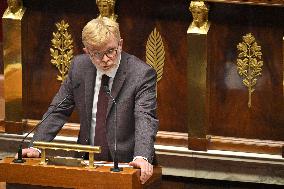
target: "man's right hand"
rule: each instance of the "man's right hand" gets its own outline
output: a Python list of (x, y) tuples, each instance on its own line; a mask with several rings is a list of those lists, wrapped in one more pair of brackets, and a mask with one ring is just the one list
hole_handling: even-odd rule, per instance
[[(25, 157), (32, 158), (39, 158), (40, 156), (40, 154), (38, 150), (33, 148), (25, 148), (23, 149), (22, 150), (22, 157), (25, 158)], [(15, 156), (16, 160), (18, 158), (18, 154), (16, 154)]]

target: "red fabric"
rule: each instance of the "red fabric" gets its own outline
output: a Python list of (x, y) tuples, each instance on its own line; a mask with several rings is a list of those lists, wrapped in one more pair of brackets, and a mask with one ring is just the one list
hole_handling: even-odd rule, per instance
[(96, 120), (95, 135), (94, 142), (94, 146), (101, 146), (101, 152), (100, 154), (96, 154), (95, 157), (96, 160), (103, 160), (108, 161), (109, 158), (108, 153), (109, 155), (109, 150), (107, 142), (106, 133), (106, 117), (108, 101), (108, 97), (105, 91), (104, 90), (104, 86), (108, 86), (109, 77), (107, 75), (103, 75), (102, 77), (100, 90), (99, 91), (97, 107)]

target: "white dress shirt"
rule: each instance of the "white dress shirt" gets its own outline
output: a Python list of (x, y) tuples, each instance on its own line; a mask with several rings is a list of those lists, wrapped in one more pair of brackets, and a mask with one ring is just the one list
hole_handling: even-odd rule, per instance
[(94, 145), (95, 130), (96, 124), (96, 119), (97, 107), (99, 91), (101, 86), (101, 83), (102, 75), (104, 75), (104, 74), (110, 77), (109, 82), (109, 89), (111, 92), (113, 81), (120, 63), (121, 55), (120, 56), (118, 60), (117, 66), (116, 66), (110, 70), (109, 70), (106, 72), (100, 71), (102, 70), (97, 69), (96, 81), (95, 82), (94, 95), (92, 112), (92, 116), (90, 134), (90, 144), (93, 145)]
[[(92, 112), (92, 116), (90, 134), (90, 145), (94, 145), (95, 132), (96, 122), (97, 105), (98, 101), (98, 95), (101, 85), (102, 74), (103, 75), (105, 74), (110, 77), (109, 82), (109, 88), (111, 92), (113, 81), (120, 63), (121, 57), (121, 53), (120, 56), (119, 55), (117, 66), (106, 72), (100, 71), (102, 70), (97, 69), (96, 82), (95, 81), (94, 95)], [(137, 156), (132, 160), (134, 161), (138, 158), (142, 158), (147, 161), (148, 161), (147, 158), (146, 158), (142, 156)]]

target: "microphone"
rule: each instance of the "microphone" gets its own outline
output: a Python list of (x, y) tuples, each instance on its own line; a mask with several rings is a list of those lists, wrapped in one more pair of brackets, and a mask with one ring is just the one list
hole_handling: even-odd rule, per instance
[(114, 137), (114, 155), (113, 159), (114, 163), (114, 167), (110, 169), (113, 172), (119, 172), (123, 170), (123, 168), (119, 168), (118, 166), (117, 149), (117, 104), (110, 91), (108, 85), (104, 85), (104, 87), (103, 88), (106, 93), (111, 99), (112, 100), (115, 107), (115, 113), (114, 111), (115, 117), (115, 121), (114, 119), (115, 124)]
[[(67, 94), (63, 100), (62, 100), (54, 107), (53, 108), (37, 125), (27, 133), (25, 137), (22, 139), (18, 148), (18, 158), (13, 160), (14, 163), (24, 163), (26, 160), (23, 159), (22, 154), (22, 146), (25, 140), (30, 134), (31, 133), (49, 117), (57, 108), (71, 96), (70, 94)], [(72, 89), (72, 90), (78, 88), (80, 85), (80, 83), (76, 83)]]

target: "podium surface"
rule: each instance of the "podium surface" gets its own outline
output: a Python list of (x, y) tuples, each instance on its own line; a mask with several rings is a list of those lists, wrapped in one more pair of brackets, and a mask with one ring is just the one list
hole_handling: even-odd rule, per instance
[(109, 166), (100, 166), (96, 168), (82, 167), (59, 166), (55, 165), (40, 165), (40, 158), (34, 158), (26, 159), (26, 163), (13, 163), (13, 158), (8, 157), (0, 161), (0, 182), (3, 182), (17, 184), (31, 185), (55, 187), (67, 188), (84, 189), (98, 189), (96, 188), (105, 189), (110, 188), (129, 189), (136, 188), (134, 189), (151, 188), (159, 188), (161, 181), (161, 167), (154, 167), (154, 172), (151, 178), (143, 185), (141, 183), (139, 178), (140, 176), (140, 169), (136, 169), (129, 167), (124, 167), (122, 172), (111, 172)]

